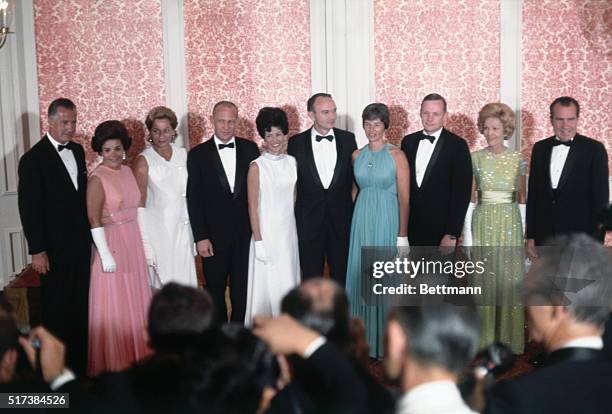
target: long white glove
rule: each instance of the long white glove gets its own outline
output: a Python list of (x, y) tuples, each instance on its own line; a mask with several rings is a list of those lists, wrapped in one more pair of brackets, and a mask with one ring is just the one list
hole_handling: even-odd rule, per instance
[(523, 233), (523, 237), (524, 237), (526, 230), (526, 204), (519, 204), (519, 209), (521, 217)]
[(146, 223), (146, 209), (142, 207), (137, 208), (138, 218), (138, 222), (140, 230), (143, 247), (144, 252), (147, 263), (147, 265), (151, 266), (155, 266), (156, 264), (155, 256), (152, 248), (149, 242)]
[(269, 261), (269, 258), (265, 249), (265, 246), (262, 239), (259, 241), (255, 241), (254, 245), (255, 251), (255, 258), (265, 264)]
[(408, 237), (402, 237), (398, 236), (396, 242), (396, 246), (399, 247), (409, 247), (409, 244)]
[(116, 268), (116, 263), (111, 253), (107, 244), (103, 227), (92, 228), (91, 231), (92, 237), (97, 249), (101, 259), (102, 264), (103, 272), (108, 273), (115, 272)]
[(473, 246), (472, 227), (472, 218), (473, 212), (476, 206), (476, 203), (470, 203), (467, 210), (464, 222), (463, 233), (463, 246)]

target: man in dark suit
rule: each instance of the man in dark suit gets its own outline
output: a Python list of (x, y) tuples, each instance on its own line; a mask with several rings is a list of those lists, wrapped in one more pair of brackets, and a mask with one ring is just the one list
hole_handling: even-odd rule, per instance
[(573, 98), (564, 96), (556, 99), (550, 106), (550, 117), (555, 135), (535, 143), (532, 151), (528, 190), (526, 236), (526, 253), (532, 258), (537, 256), (536, 246), (541, 245), (550, 237), (566, 233), (581, 232), (594, 236), (597, 231), (597, 219), (609, 203), (608, 158), (606, 150), (602, 143), (577, 133), (580, 110), (579, 103)]
[(402, 394), (397, 403), (395, 412), (401, 414), (419, 413), (424, 414), (446, 413), (467, 414), (476, 414), (465, 403), (457, 386), (458, 378), (476, 354), (478, 348), (480, 324), (476, 306), (456, 306), (449, 304), (441, 304), (437, 306), (396, 307), (391, 311), (387, 325), (385, 357), (383, 361), (385, 372), (390, 379), (399, 381)]
[(337, 108), (330, 94), (318, 93), (309, 98), (307, 105), (308, 114), (313, 123), (311, 128), (290, 138), (288, 146), (288, 153), (296, 158), (298, 167), (297, 194), (295, 209), (302, 273), (304, 279), (322, 275), (326, 257), (328, 262), (331, 277), (343, 286), (345, 284), (351, 222), (353, 206), (352, 193), (353, 174), (351, 156), (356, 147), (355, 134), (334, 127)]
[[(527, 310), (529, 317), (529, 329), (532, 339), (542, 343), (549, 354), (541, 367), (530, 373), (497, 384), (488, 395), (486, 412), (492, 414), (519, 413), (557, 414), (570, 413), (612, 413), (612, 397), (611, 391), (612, 362), (604, 356), (602, 337), (603, 327), (609, 315), (611, 291), (611, 276), (612, 262), (606, 249), (593, 239), (583, 234), (568, 236), (561, 236), (551, 241), (549, 247), (541, 248), (541, 257), (531, 268), (525, 287)], [(568, 286), (568, 280), (584, 282), (572, 284), (585, 287), (566, 297), (558, 286)]]
[(202, 264), (207, 288), (213, 299), (219, 321), (227, 321), (227, 308), (225, 302), (225, 291), (228, 275), (230, 279), (231, 320), (244, 324), (248, 278), (248, 262), (251, 232), (248, 211), (246, 178), (250, 163), (260, 155), (256, 144), (248, 140), (234, 136), (239, 111), (234, 103), (227, 101), (220, 101), (214, 106), (212, 120), (214, 127), (214, 135), (208, 141), (198, 145), (189, 152), (187, 162), (188, 173), (187, 194), (187, 204), (192, 229), (198, 252), (203, 257)]
[[(367, 391), (366, 405), (364, 411), (381, 414), (394, 412), (395, 401), (391, 393), (367, 371), (368, 351), (365, 341), (361, 344), (352, 337), (349, 303), (346, 290), (335, 282), (325, 278), (311, 278), (286, 294), (282, 301), (281, 311), (296, 319), (300, 324), (325, 336), (326, 340), (334, 344), (347, 356), (357, 375)], [(287, 357), (291, 365), (292, 381), (276, 395), (271, 404), (269, 413), (327, 412), (334, 397), (327, 395), (327, 390), (319, 378), (320, 374), (310, 366), (309, 362), (298, 355)]]
[(455, 247), (462, 230), (464, 219), (470, 199), (472, 184), (472, 167), (468, 145), (464, 139), (443, 128), (447, 113), (446, 100), (439, 94), (429, 94), (422, 100), (420, 114), (423, 130), (404, 136), (401, 146), (408, 159), (410, 167), (410, 211), (408, 230), (409, 243), (414, 246), (436, 246)]
[(22, 224), (32, 259), (32, 267), (41, 274), (41, 300), (43, 325), (66, 344), (69, 357), (68, 363), (79, 374), (85, 374), (87, 357), (88, 307), (91, 251), (91, 239), (86, 204), (87, 173), (84, 150), (81, 145), (71, 141), (75, 134), (77, 113), (74, 103), (67, 99), (61, 98), (52, 102), (48, 109), (48, 133), (22, 156), (19, 165), (18, 203)]

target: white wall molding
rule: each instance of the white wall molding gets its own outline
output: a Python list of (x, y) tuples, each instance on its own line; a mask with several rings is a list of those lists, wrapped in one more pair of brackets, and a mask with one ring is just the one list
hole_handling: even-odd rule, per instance
[(522, 12), (523, 0), (500, 0), (500, 101), (510, 106), (516, 113), (516, 127), (515, 132), (509, 143), (509, 147), (519, 150), (521, 146), (520, 138), (521, 134), (521, 109), (522, 55)]
[(332, 94), (338, 107), (339, 115), (336, 123), (337, 127), (355, 132), (359, 146), (365, 144), (366, 140), (361, 125), (361, 112), (366, 105), (372, 102), (375, 96), (374, 77), (374, 53), (373, 49), (374, 29), (373, 0), (310, 0), (311, 64), (312, 92), (327, 92)]
[(177, 143), (178, 145), (183, 146), (188, 142), (188, 127), (187, 116), (188, 112), (187, 93), (186, 68), (184, 38), (184, 17), (183, 0), (162, 0), (163, 32), (163, 39), (166, 105), (175, 112), (179, 121)]
[(0, 290), (4, 287), (12, 277), (23, 269), (27, 263), (27, 254), (25, 248), (25, 241), (22, 233), (17, 205), (18, 163), (22, 154), (40, 139), (40, 124), (34, 17), (33, 0), (10, 0), (10, 10), (15, 11), (9, 22), (10, 28), (15, 33), (10, 35), (0, 53), (0, 129), (0, 146), (1, 150), (0, 185), (0, 239)]

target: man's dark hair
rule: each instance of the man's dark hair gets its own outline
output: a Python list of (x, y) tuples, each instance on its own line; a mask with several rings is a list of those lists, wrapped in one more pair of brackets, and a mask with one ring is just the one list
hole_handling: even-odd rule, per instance
[(303, 325), (318, 332), (342, 349), (348, 345), (351, 340), (349, 302), (345, 290), (335, 286), (331, 302), (324, 306), (318, 306), (314, 303), (313, 298), (300, 287), (298, 286), (285, 295), (281, 303), (281, 313), (287, 313)]
[(444, 112), (447, 112), (447, 103), (444, 97), (439, 94), (435, 93), (432, 93), (427, 95), (422, 99), (421, 106), (422, 108), (423, 103), (427, 101), (436, 101), (441, 100), (443, 103)]
[(567, 96), (563, 96), (557, 98), (551, 103), (549, 108), (551, 121), (553, 118), (553, 110), (554, 106), (558, 104), (561, 106), (569, 106), (574, 105), (576, 108), (576, 117), (579, 117), (580, 111), (580, 106), (577, 100), (571, 97)]
[(154, 296), (151, 302), (148, 315), (148, 332), (152, 346), (157, 352), (170, 351), (173, 346), (173, 340), (179, 346), (180, 338), (184, 337), (185, 340), (189, 340), (188, 336), (199, 334), (213, 325), (214, 317), (214, 311), (212, 299), (206, 291), (171, 282), (167, 284), (158, 292)]
[(476, 354), (479, 343), (479, 316), (475, 306), (456, 306), (448, 304), (443, 304), (436, 306), (395, 307), (388, 318), (394, 320), (402, 327), (406, 336), (409, 349), (410, 357), (420, 364), (439, 366), (453, 373), (460, 373)]
[(314, 106), (317, 99), (318, 98), (324, 98), (322, 97), (328, 98), (332, 98), (332, 95), (328, 93), (316, 93), (309, 98), (307, 102), (307, 112), (314, 112)]
[(72, 111), (76, 111), (76, 106), (70, 99), (64, 98), (58, 98), (51, 102), (51, 104), (49, 105), (47, 113), (48, 117), (51, 117), (57, 114), (58, 108), (61, 107)]
[(0, 360), (7, 351), (12, 349), (16, 349), (18, 345), (18, 340), (19, 332), (15, 321), (11, 315), (0, 315)]

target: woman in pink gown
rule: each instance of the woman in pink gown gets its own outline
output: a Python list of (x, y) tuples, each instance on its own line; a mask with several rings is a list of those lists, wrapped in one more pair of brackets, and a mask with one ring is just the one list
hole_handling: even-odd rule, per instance
[(92, 139), (92, 148), (102, 156), (102, 163), (92, 172), (87, 189), (87, 206), (92, 236), (95, 246), (92, 262), (89, 309), (89, 339), (88, 376), (94, 376), (105, 371), (116, 371), (124, 369), (148, 353), (145, 336), (145, 330), (148, 307), (151, 298), (144, 252), (137, 217), (137, 210), (140, 200), (140, 193), (130, 168), (123, 165), (125, 151), (129, 148), (131, 140), (123, 124), (118, 121), (105, 121), (98, 126)]

